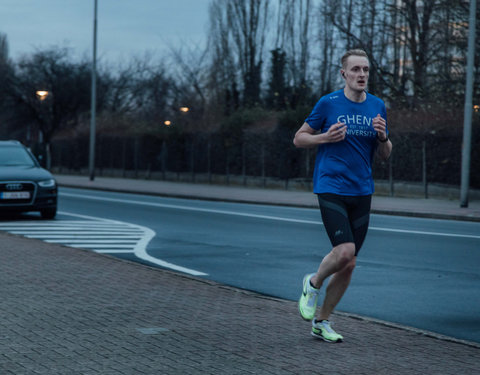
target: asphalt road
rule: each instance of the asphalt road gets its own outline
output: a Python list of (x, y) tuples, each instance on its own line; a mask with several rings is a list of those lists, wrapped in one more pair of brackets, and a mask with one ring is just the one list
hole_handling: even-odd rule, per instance
[[(149, 235), (148, 240), (140, 240), (133, 251), (111, 249), (109, 252), (117, 256), (189, 273), (223, 283), (287, 299), (296, 300), (300, 292), (303, 275), (316, 269), (323, 256), (329, 251), (329, 243), (318, 210), (164, 198), (148, 196), (62, 188), (57, 222), (85, 219), (122, 224), (143, 228)], [(480, 223), (373, 215), (368, 236), (358, 258), (358, 265), (350, 287), (337, 309), (432, 331), (462, 339), (480, 342)]]

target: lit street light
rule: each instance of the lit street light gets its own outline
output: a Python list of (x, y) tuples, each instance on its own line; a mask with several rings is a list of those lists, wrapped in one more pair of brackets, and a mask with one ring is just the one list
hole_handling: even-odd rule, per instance
[[(49, 91), (45, 90), (37, 90), (35, 93), (38, 100), (42, 103), (40, 106), (41, 108), (39, 109), (42, 114), (43, 118), (46, 112), (48, 112), (46, 105), (45, 100), (51, 95)], [(46, 158), (45, 165), (48, 170), (51, 168), (51, 156), (50, 145), (48, 141), (45, 145), (45, 150)], [(44, 143), (44, 134), (41, 126), (38, 132), (39, 142), (43, 145)], [(30, 124), (27, 131), (27, 139), (30, 139)], [(47, 116), (45, 116), (45, 121), (49, 121)]]
[(39, 100), (42, 101), (46, 99), (48, 97), (49, 93), (48, 91), (44, 90), (38, 90), (37, 92), (36, 90), (36, 95)]

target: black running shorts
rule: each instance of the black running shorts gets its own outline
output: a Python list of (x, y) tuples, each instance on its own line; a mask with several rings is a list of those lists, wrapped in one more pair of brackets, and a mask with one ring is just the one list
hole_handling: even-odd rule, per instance
[(334, 247), (347, 242), (353, 242), (355, 245), (355, 256), (357, 256), (366, 236), (368, 228), (371, 204), (371, 195), (363, 196), (346, 196), (327, 193), (323, 194), (318, 194), (318, 199), (323, 222), (325, 228), (332, 245)]

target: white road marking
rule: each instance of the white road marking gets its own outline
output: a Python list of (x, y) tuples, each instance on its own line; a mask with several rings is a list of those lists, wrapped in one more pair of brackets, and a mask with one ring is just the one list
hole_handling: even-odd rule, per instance
[(0, 229), (11, 233), (42, 240), (51, 243), (57, 243), (76, 248), (91, 250), (99, 253), (118, 254), (125, 254), (130, 253), (141, 259), (166, 268), (196, 276), (205, 276), (209, 274), (173, 264), (151, 256), (147, 253), (146, 248), (148, 244), (155, 235), (154, 231), (149, 228), (134, 224), (96, 217), (65, 212), (58, 212), (62, 214), (88, 220), (64, 220), (9, 222), (0, 222)]
[[(92, 200), (112, 202), (127, 204), (131, 204), (156, 207), (190, 211), (237, 216), (248, 217), (270, 220), (317, 225), (323, 224), (321, 221), (296, 219), (265, 215), (246, 213), (224, 210), (220, 210), (179, 205), (148, 202), (125, 199), (120, 199), (101, 197), (96, 197), (87, 195), (61, 192), (60, 195), (85, 199)], [(368, 230), (378, 231), (382, 231), (400, 233), (416, 234), (434, 236), (462, 238), (480, 239), (480, 235), (475, 235), (437, 232), (425, 231), (407, 230), (391, 228), (386, 228), (371, 226)]]
[(102, 245), (115, 245), (117, 248), (119, 245), (123, 245), (126, 247), (131, 247), (135, 245), (137, 241), (135, 240), (125, 241), (116, 239), (102, 240), (80, 239), (53, 239), (47, 238), (44, 242), (54, 243), (73, 244), (77, 243), (78, 244), (88, 244), (89, 246)]
[(158, 203), (129, 200), (110, 198), (96, 197), (85, 195), (69, 193), (62, 193), (59, 195), (85, 199), (120, 203), (124, 203), (148, 206), (163, 208), (169, 208), (173, 209), (200, 212), (238, 216), (245, 217), (250, 217), (264, 219), (299, 223), (310, 224), (322, 224), (321, 222), (308, 220), (288, 218), (273, 216), (238, 212), (232, 211), (211, 209), (169, 204)]
[[(146, 233), (137, 243), (134, 249), (134, 255), (141, 259), (158, 265), (162, 267), (197, 276), (206, 276), (209, 275), (203, 272), (191, 269), (173, 264), (154, 257), (148, 254), (146, 250), (147, 246), (151, 239), (155, 236), (155, 232), (149, 228), (144, 227), (137, 225), (136, 226), (144, 229)], [(101, 220), (105, 222), (114, 223), (123, 223), (114, 220), (106, 219), (100, 219), (95, 217), (84, 215), (75, 214), (66, 212), (59, 212), (59, 213), (77, 217), (97, 220)]]
[[(66, 229), (63, 231), (49, 231), (48, 228), (41, 230), (36, 229), (38, 228), (26, 228), (29, 233), (35, 234), (50, 233), (53, 235), (69, 234), (76, 235), (74, 234), (89, 235), (110, 235), (114, 234), (117, 235), (121, 235), (126, 232), (122, 231), (118, 232), (114, 231), (92, 231), (94, 230), (86, 231), (82, 231), (81, 228), (78, 228), (78, 232), (72, 233), (72, 229)], [(12, 230), (4, 229), (14, 234), (21, 234), (25, 232), (25, 229), (21, 230)], [(133, 234), (137, 233), (141, 236), (142, 232), (128, 232), (129, 234)]]
[[(134, 254), (134, 252), (130, 250), (99, 250), (95, 251), (98, 253), (109, 254), (128, 254), (126, 253)], [(73, 245), (72, 247), (74, 247)]]
[[(26, 236), (24, 237), (30, 237), (40, 239), (44, 238), (53, 239), (83, 239), (81, 238), (90, 239), (98, 239), (100, 240), (106, 237), (104, 235), (96, 236), (98, 235), (84, 234), (83, 235), (75, 234), (52, 235), (35, 234), (35, 236), (24, 235)], [(116, 233), (116, 239), (134, 240), (138, 238), (138, 236), (125, 236), (117, 235)]]
[[(111, 249), (111, 251), (113, 251), (119, 249), (128, 249), (133, 252), (133, 250), (131, 250), (132, 246), (130, 245), (121, 245), (107, 244), (109, 245), (103, 244), (105, 245), (99, 244), (78, 243), (73, 245), (75, 246), (75, 247), (95, 250), (93, 251), (104, 249)], [(66, 243), (67, 246), (70, 243)], [(48, 242), (50, 241), (46, 241), (44, 242)]]
[(424, 235), (438, 236), (451, 237), (463, 238), (480, 239), (480, 236), (478, 235), (459, 234), (451, 233), (432, 232), (424, 231), (406, 230), (390, 228), (373, 227), (369, 227), (369, 230), (385, 231), (399, 233), (417, 234)]

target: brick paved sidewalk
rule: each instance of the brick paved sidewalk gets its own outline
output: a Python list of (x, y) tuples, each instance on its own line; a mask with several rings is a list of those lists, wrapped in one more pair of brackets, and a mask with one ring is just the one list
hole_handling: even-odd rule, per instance
[(274, 299), (257, 294), (103, 255), (0, 233), (0, 374), (63, 374), (103, 374), (301, 374), (421, 374), (479, 374), (480, 345), (471, 345), (429, 336), (418, 331), (397, 328), (340, 314), (333, 316), (337, 329), (344, 334), (346, 341), (340, 344), (328, 344), (309, 337), (310, 324), (300, 319), (295, 302)]

